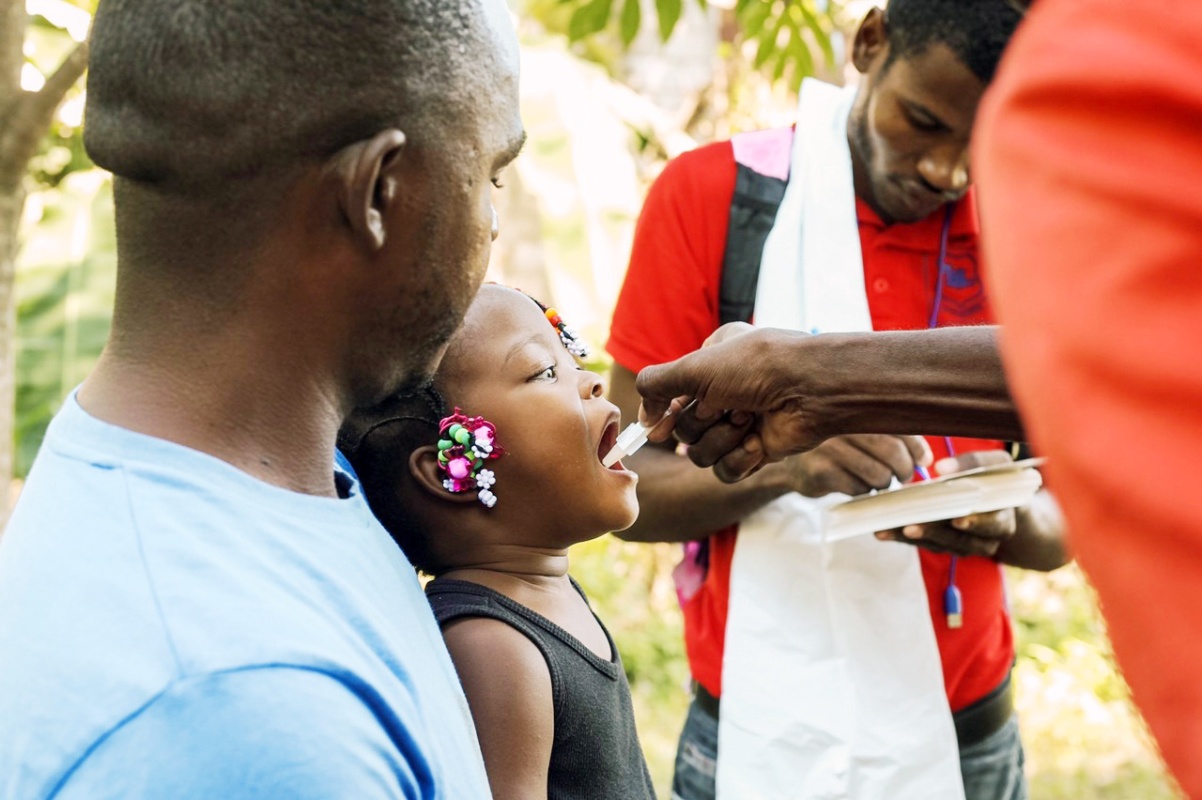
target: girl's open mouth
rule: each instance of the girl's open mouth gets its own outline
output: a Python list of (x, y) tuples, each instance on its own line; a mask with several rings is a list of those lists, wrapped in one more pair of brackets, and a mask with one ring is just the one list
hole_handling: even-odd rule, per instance
[[(597, 453), (598, 460), (601, 462), (610, 451), (616, 445), (619, 433), (619, 424), (616, 420), (610, 422), (606, 427), (603, 432)], [(624, 468), (619, 460), (608, 468), (610, 469), (621, 470)]]

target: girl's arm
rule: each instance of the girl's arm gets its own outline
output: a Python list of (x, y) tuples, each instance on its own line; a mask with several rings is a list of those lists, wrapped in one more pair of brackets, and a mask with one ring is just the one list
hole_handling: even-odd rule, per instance
[(455, 621), (444, 628), (443, 634), (466, 695), (477, 731), (494, 800), (546, 797), (549, 765), (554, 732), (554, 710), (550, 673), (542, 653), (525, 635), (499, 620), (473, 617)]

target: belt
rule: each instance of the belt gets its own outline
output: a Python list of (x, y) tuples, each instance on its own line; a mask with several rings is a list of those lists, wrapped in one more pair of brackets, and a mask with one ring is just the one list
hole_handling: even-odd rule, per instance
[(694, 683), (694, 705), (708, 716), (715, 720), (719, 719), (720, 699), (714, 696), (699, 683)]
[[(1012, 683), (1009, 674), (1002, 683), (983, 698), (953, 714), (953, 720), (960, 749), (982, 742), (1000, 729), (1012, 718), (1014, 707)], [(700, 684), (694, 684), (694, 706), (715, 720), (720, 718), (720, 698), (714, 696)]]
[(1012, 718), (1014, 711), (1014, 699), (1011, 679), (1009, 673), (1002, 683), (983, 698), (952, 714), (959, 745), (962, 749), (983, 741), (1001, 729)]

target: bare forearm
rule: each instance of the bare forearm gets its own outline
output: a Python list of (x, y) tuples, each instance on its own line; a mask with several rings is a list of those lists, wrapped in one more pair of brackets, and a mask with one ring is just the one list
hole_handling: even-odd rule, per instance
[(1000, 546), (995, 556), (996, 561), (1021, 568), (1042, 571), (1050, 571), (1065, 565), (1070, 559), (1064, 540), (1063, 520), (1057, 503), (1050, 493), (1041, 490), (1029, 505), (1016, 510), (1016, 533)]
[(871, 432), (906, 434), (956, 435), (1024, 441), (1022, 426), (1008, 390), (997, 348), (997, 327), (963, 327), (927, 331), (881, 332), (862, 334), (829, 334), (813, 337), (797, 336), (792, 343), (796, 355), (787, 360), (795, 372), (788, 380), (809, 389), (802, 400), (825, 435)]
[(616, 535), (628, 541), (653, 542), (677, 542), (698, 539), (737, 522), (766, 504), (789, 491), (785, 469), (780, 465), (771, 465), (748, 479), (736, 484), (722, 483), (711, 471), (697, 468), (688, 459), (669, 451), (653, 447), (644, 447), (640, 452), (624, 460), (625, 464), (639, 474), (638, 494), (640, 505), (639, 517), (633, 527)]

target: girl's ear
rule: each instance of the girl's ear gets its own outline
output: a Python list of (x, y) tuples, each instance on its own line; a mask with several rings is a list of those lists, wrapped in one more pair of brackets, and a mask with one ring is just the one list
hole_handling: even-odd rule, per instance
[(438, 460), (438, 448), (434, 445), (425, 445), (414, 450), (410, 455), (408, 464), (411, 475), (422, 489), (441, 500), (458, 503), (478, 503), (477, 492), (473, 490), (455, 493), (444, 487), (443, 482), (447, 474), (440, 466)]

